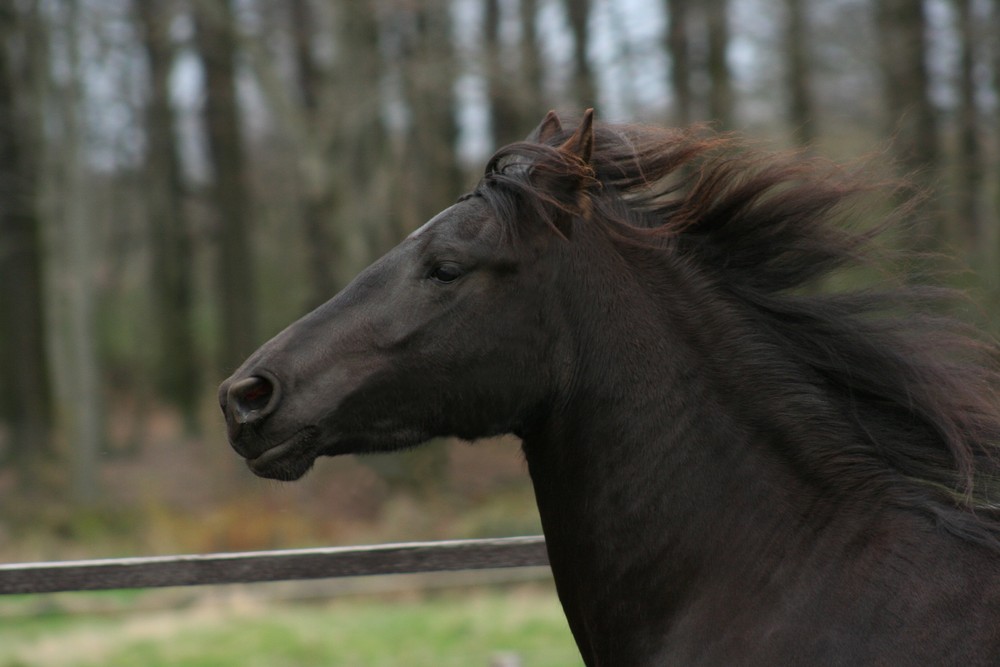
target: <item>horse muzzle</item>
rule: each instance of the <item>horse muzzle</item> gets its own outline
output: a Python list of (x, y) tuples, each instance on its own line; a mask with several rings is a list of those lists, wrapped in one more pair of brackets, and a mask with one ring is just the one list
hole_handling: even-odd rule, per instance
[(304, 427), (283, 438), (268, 433), (269, 418), (277, 411), (282, 399), (281, 384), (271, 372), (258, 369), (251, 374), (241, 377), (234, 376), (223, 382), (219, 390), (219, 402), (226, 421), (228, 438), (233, 449), (246, 460), (248, 466), (257, 476), (285, 480), (297, 479), (311, 468), (317, 455), (316, 444), (318, 429), (312, 426)]

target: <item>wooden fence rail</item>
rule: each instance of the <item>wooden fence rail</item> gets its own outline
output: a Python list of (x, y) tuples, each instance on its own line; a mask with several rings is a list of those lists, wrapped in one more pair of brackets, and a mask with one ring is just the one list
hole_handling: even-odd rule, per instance
[(358, 547), (340, 547), (271, 551), (31, 563), (0, 565), (0, 594), (14, 594), (239, 583), (428, 572), (539, 566), (548, 564), (543, 536), (389, 544)]

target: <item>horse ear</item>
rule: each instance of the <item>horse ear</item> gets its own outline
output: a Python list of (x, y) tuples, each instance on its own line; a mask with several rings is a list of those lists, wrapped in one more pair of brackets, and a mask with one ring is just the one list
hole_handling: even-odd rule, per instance
[[(591, 203), (586, 190), (593, 179), (591, 160), (595, 143), (593, 122), (594, 112), (592, 108), (586, 110), (577, 129), (557, 150), (565, 154), (575, 157), (585, 169), (579, 170), (571, 169), (556, 180), (561, 181), (558, 187), (562, 190), (557, 198), (565, 198), (566, 205), (553, 217), (551, 221), (557, 232), (566, 239), (571, 238), (573, 217), (588, 217)], [(564, 179), (571, 174), (572, 184)], [(560, 192), (558, 188), (554, 192)]]
[(542, 144), (546, 143), (553, 137), (563, 131), (562, 125), (555, 111), (550, 109), (541, 122), (529, 136), (528, 141)]
[(572, 136), (560, 147), (560, 150), (574, 155), (584, 163), (589, 165), (592, 157), (594, 144), (594, 129), (593, 124), (594, 112), (593, 108), (589, 108), (585, 112), (579, 126), (574, 132)]

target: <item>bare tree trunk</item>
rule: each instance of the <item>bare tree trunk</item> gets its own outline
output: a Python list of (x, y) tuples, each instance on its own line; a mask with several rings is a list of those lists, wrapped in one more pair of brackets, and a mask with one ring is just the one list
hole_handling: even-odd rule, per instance
[[(1000, 224), (1000, 105), (994, 105), (992, 116), (983, 115), (983, 126), (992, 130), (992, 147), (984, 147), (983, 166), (985, 186), (984, 191), (992, 193), (992, 198), (987, 200), (985, 193), (982, 206), (983, 224), (996, 229)], [(985, 59), (991, 69), (991, 91), (995, 99), (1000, 99), (1000, 44), (995, 36), (1000, 34), (1000, 3), (993, 2), (988, 5), (989, 14), (983, 22), (983, 34), (987, 47)], [(982, 256), (983, 264), (981, 274), (992, 289), (992, 311), (994, 315), (992, 319), (994, 331), (1000, 328), (1000, 311), (997, 307), (1000, 302), (1000, 272), (997, 268), (997, 260), (1000, 256), (1000, 236), (994, 235), (992, 239), (984, 238), (984, 241), (991, 241), (990, 245), (983, 244)], [(986, 136), (983, 143), (990, 139)], [(987, 157), (992, 154), (992, 161)]]
[(251, 202), (236, 90), (236, 62), (237, 44), (233, 14), (228, 0), (200, 0), (195, 6), (196, 40), (204, 68), (205, 88), (204, 114), (209, 153), (214, 175), (212, 199), (218, 220), (218, 285), (222, 317), (218, 353), (222, 372), (230, 372), (251, 353), (258, 343), (256, 332), (255, 265), (252, 249)]
[[(339, 229), (345, 253), (342, 262), (346, 271), (341, 274), (346, 278), (396, 244), (399, 239), (392, 233), (393, 225), (386, 222), (391, 216), (392, 199), (381, 194), (388, 188), (390, 173), (386, 166), (392, 162), (387, 131), (382, 118), (384, 103), (380, 85), (385, 76), (385, 65), (380, 47), (380, 26), (377, 2), (346, 2), (339, 37), (350, 52), (361, 55), (344, 63), (337, 94), (354, 101), (345, 111), (339, 130), (349, 168), (343, 179), (353, 195), (350, 202), (344, 202), (345, 221)], [(361, 266), (355, 266), (346, 260), (351, 256)], [(363, 243), (361, 250), (354, 249), (359, 242)]]
[[(329, 226), (335, 205), (334, 185), (329, 169), (325, 168), (324, 151), (321, 147), (318, 163), (311, 165), (316, 173), (305, 173), (305, 200), (303, 204), (303, 219), (309, 255), (308, 261), (312, 286), (312, 306), (318, 305), (331, 297), (337, 290), (338, 285), (334, 275), (334, 268), (340, 248), (335, 246)], [(299, 89), (304, 113), (310, 134), (316, 135), (319, 124), (332, 120), (320, 118), (320, 114), (337, 114), (337, 109), (321, 109), (320, 102), (322, 75), (313, 53), (313, 28), (315, 24), (307, 0), (292, 0), (290, 4)]]
[[(37, 63), (24, 62), (20, 68), (11, 56), (20, 21), (13, 6), (0, 7), (0, 231), (0, 304), (0, 413), (0, 420), (10, 426), (10, 455), (17, 467), (19, 483), (32, 487), (38, 464), (53, 454), (50, 439), (52, 403), (46, 345), (47, 334), (44, 313), (44, 292), (42, 279), (43, 243), (38, 204), (39, 135), (33, 119), (40, 117), (29, 112), (32, 81), (26, 79), (38, 70)], [(28, 60), (33, 52), (21, 41), (22, 60)]]
[(152, 238), (152, 288), (156, 326), (160, 339), (156, 345), (157, 357), (154, 361), (158, 388), (162, 395), (181, 410), (187, 429), (192, 432), (196, 427), (200, 384), (192, 312), (192, 245), (188, 225), (184, 214), (181, 163), (175, 132), (176, 124), (175, 114), (170, 100), (169, 85), (173, 56), (169, 33), (172, 17), (171, 4), (162, 0), (134, 0), (133, 7), (140, 27), (149, 68), (150, 87), (146, 113), (147, 152), (146, 156), (147, 210)]
[(976, 64), (975, 54), (977, 42), (972, 0), (954, 0), (960, 43), (960, 55), (958, 85), (960, 102), (958, 113), (958, 152), (956, 164), (957, 172), (957, 211), (963, 243), (969, 252), (976, 253), (980, 251), (984, 233), (982, 215), (979, 205), (979, 199), (983, 178), (983, 159), (980, 147), (979, 117), (976, 102), (975, 68)]
[[(993, 221), (1000, 223), (1000, 105), (997, 105), (994, 110), (993, 118), (994, 134), (994, 168), (993, 177), (994, 192)], [(993, 93), (996, 98), (1000, 100), (1000, 47), (994, 39), (992, 46)], [(1000, 34), (1000, 4), (994, 3), (991, 8), (992, 12), (990, 34), (996, 35)], [(995, 256), (1000, 256), (1000, 248)]]
[(75, 163), (70, 166), (68, 199), (70, 204), (66, 209), (65, 229), (68, 253), (65, 258), (65, 270), (73, 277), (68, 286), (69, 357), (72, 363), (71, 380), (71, 427), (69, 431), (73, 455), (73, 497), (82, 504), (92, 504), (99, 496), (99, 462), (104, 443), (102, 391), (98, 368), (96, 329), (95, 261), (94, 236), (89, 211), (87, 176), (82, 156), (77, 153)]
[(485, 44), (490, 108), (492, 127), (492, 146), (500, 146), (511, 142), (523, 136), (523, 124), (519, 114), (517, 73), (510, 70), (511, 61), (501, 40), (501, 15), (500, 0), (486, 0), (484, 19)]
[(523, 103), (523, 121), (527, 124), (519, 130), (519, 136), (524, 134), (540, 120), (549, 109), (549, 105), (545, 104), (545, 96), (543, 88), (543, 72), (539, 38), (537, 30), (538, 10), (537, 0), (521, 0), (519, 4), (521, 32), (521, 60), (524, 82)]
[(890, 135), (894, 136), (893, 148), (902, 167), (931, 198), (925, 229), (918, 231), (919, 237), (912, 242), (915, 248), (926, 250), (938, 249), (946, 240), (947, 233), (942, 216), (936, 211), (937, 205), (934, 189), (939, 157), (937, 124), (929, 90), (929, 77), (925, 61), (927, 20), (922, 0), (876, 0), (876, 20), (879, 38), (884, 95)]
[(53, 91), (54, 97), (46, 102), (60, 128), (58, 153), (47, 156), (46, 169), (57, 170), (48, 176), (47, 186), (54, 206), (49, 212), (52, 217), (48, 241), (52, 255), (52, 276), (56, 284), (53, 290), (53, 318), (60, 335), (53, 348), (59, 359), (58, 395), (65, 421), (65, 435), (70, 447), (72, 495), (76, 502), (85, 505), (93, 503), (99, 496), (99, 463), (105, 439), (96, 329), (96, 232), (92, 217), (92, 197), (85, 151), (82, 38), (79, 33), (81, 7), (79, 0), (65, 0), (58, 13), (57, 36), (65, 46), (65, 62), (61, 63), (69, 73), (65, 84)]
[(412, 230), (454, 199), (463, 189), (463, 177), (456, 158), (458, 127), (456, 116), (456, 102), (453, 91), (455, 77), (453, 43), (448, 6), (444, 3), (431, 3), (410, 10), (411, 38), (405, 46), (403, 73), (406, 100), (412, 120), (408, 131), (404, 178), (412, 188), (399, 218), (404, 226), (399, 233)]
[(728, 61), (729, 35), (728, 8), (728, 0), (706, 0), (708, 39), (707, 67), (710, 81), (709, 102), (709, 112), (711, 119), (725, 129), (733, 128), (733, 96), (730, 67)]
[(689, 125), (693, 118), (690, 70), (691, 64), (688, 34), (689, 26), (688, 18), (689, 0), (665, 0), (665, 5), (668, 16), (668, 29), (666, 35), (666, 49), (670, 59), (670, 85), (673, 99), (674, 121), (679, 127)]
[(573, 52), (574, 69), (573, 89), (571, 93), (581, 106), (580, 111), (588, 107), (594, 107), (597, 103), (597, 88), (593, 71), (587, 53), (590, 43), (590, 35), (589, 24), (591, 9), (591, 0), (565, 0), (565, 5), (574, 39)]
[(787, 56), (787, 68), (786, 77), (789, 100), (788, 114), (796, 142), (802, 146), (811, 146), (816, 138), (815, 121), (815, 107), (810, 87), (810, 70), (808, 53), (809, 29), (805, 13), (806, 7), (802, 0), (786, 0), (785, 48)]
[(530, 128), (537, 124), (549, 107), (544, 104), (542, 61), (536, 24), (538, 13), (537, 0), (521, 0), (518, 4), (518, 20), (521, 30), (517, 46), (504, 44), (501, 36), (502, 8), (506, 3), (501, 0), (485, 0), (484, 15), (484, 51), (485, 69), (487, 74), (492, 128), (491, 146), (499, 146), (522, 139)]

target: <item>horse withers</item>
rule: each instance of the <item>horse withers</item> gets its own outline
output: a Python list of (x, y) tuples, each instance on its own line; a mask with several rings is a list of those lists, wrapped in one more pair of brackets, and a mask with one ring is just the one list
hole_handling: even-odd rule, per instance
[(510, 433), (522, 439), (560, 600), (586, 665), (1000, 665), (1000, 523), (994, 497), (1000, 417), (994, 349), (936, 313), (939, 292), (902, 279), (897, 286), (834, 292), (816, 288), (833, 270), (871, 261), (872, 233), (845, 224), (856, 197), (870, 189), (866, 178), (814, 160), (763, 155), (706, 132), (595, 125), (590, 110), (568, 131), (551, 112), (530, 138), (497, 151), (476, 189), (426, 223), (326, 303), (264, 344), (219, 389), (230, 442), (257, 475), (290, 481), (306, 474), (318, 456), (397, 450), (443, 435), (474, 439)]

